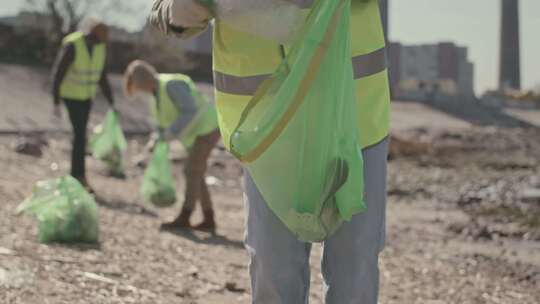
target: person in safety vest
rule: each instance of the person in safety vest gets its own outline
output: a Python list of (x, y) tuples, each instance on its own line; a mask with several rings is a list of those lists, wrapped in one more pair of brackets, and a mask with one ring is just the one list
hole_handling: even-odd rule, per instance
[(61, 118), (60, 102), (64, 103), (68, 112), (73, 131), (73, 143), (71, 159), (71, 175), (78, 180), (91, 192), (93, 191), (86, 179), (85, 161), (87, 124), (92, 105), (92, 101), (96, 95), (98, 86), (100, 87), (110, 106), (114, 108), (114, 100), (107, 74), (107, 54), (106, 47), (108, 40), (108, 26), (94, 19), (86, 19), (81, 24), (80, 30), (70, 34), (64, 38), (62, 45), (54, 65), (52, 74), (53, 82), (52, 92), (54, 104), (54, 116)]
[[(322, 263), (322, 272), (327, 287), (325, 298), (328, 304), (358, 303), (375, 304), (378, 300), (379, 278), (378, 259), (385, 242), (386, 176), (389, 123), (389, 91), (385, 44), (378, 0), (351, 0), (351, 57), (342, 59), (350, 61), (354, 71), (360, 138), (364, 163), (366, 211), (354, 216), (324, 242), (324, 253)], [(252, 303), (306, 303), (309, 294), (310, 274), (309, 260), (311, 244), (299, 241), (269, 208), (250, 175), (246, 173), (245, 180), (247, 207), (247, 225), (246, 246), (251, 257), (250, 270), (252, 285)], [(286, 55), (286, 49), (275, 42), (252, 33), (229, 26), (217, 18), (213, 28), (213, 57), (216, 104), (223, 140), (227, 143), (246, 105), (252, 98), (261, 83), (273, 73)], [(163, 32), (187, 38), (205, 29), (212, 18), (212, 10), (201, 5), (202, 1), (188, 0), (154, 0), (153, 9), (148, 21)], [(295, 4), (308, 12), (315, 2), (329, 0), (279, 0)]]
[[(215, 233), (216, 227), (212, 202), (209, 190), (205, 180), (208, 159), (212, 151), (220, 139), (220, 134), (214, 105), (208, 102), (197, 89), (195, 84), (188, 76), (181, 74), (158, 74), (153, 66), (141, 60), (136, 60), (127, 67), (124, 78), (125, 91), (128, 96), (132, 96), (138, 92), (151, 94), (154, 98), (150, 109), (159, 131), (159, 136), (165, 140), (179, 139), (188, 151), (188, 158), (184, 170), (186, 181), (185, 200), (180, 213), (174, 221), (162, 225), (161, 229), (191, 228)], [(201, 205), (204, 217), (202, 223), (192, 227), (190, 223), (190, 219), (198, 200)]]

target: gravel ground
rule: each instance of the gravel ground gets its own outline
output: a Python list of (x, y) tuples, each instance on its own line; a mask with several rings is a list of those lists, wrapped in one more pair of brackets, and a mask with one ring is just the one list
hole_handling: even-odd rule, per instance
[[(89, 175), (98, 195), (100, 207), (101, 241), (99, 245), (41, 245), (36, 242), (37, 229), (35, 220), (27, 216), (15, 216), (14, 209), (28, 194), (36, 181), (67, 173), (69, 146), (67, 137), (49, 138), (41, 158), (14, 153), (15, 137), (0, 137), (0, 303), (249, 303), (250, 294), (247, 267), (247, 257), (242, 244), (244, 219), (239, 165), (223, 151), (215, 150), (211, 160), (210, 173), (219, 226), (217, 237), (202, 233), (160, 233), (158, 229), (160, 222), (173, 218), (180, 206), (167, 210), (157, 210), (144, 204), (139, 194), (142, 170), (133, 164), (142, 147), (137, 140), (130, 140), (127, 180), (120, 180), (104, 176), (101, 164), (89, 159)], [(522, 194), (524, 189), (540, 187), (540, 132), (533, 130), (508, 130), (469, 128), (459, 131), (431, 133), (420, 129), (397, 135), (429, 146), (428, 152), (407, 156), (393, 155), (390, 163), (388, 241), (381, 260), (381, 303), (525, 303), (536, 304), (540, 298), (540, 201), (525, 201)], [(320, 246), (315, 246), (312, 263), (313, 267), (312, 303), (322, 303), (322, 283), (319, 264)], [(176, 172), (181, 173), (182, 154), (179, 148), (174, 153)], [(180, 192), (183, 187), (182, 175), (177, 175)]]

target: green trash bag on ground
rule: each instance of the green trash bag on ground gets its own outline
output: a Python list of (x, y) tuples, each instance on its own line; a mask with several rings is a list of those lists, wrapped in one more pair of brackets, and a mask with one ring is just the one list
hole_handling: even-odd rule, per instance
[(157, 207), (171, 207), (176, 201), (176, 195), (175, 182), (172, 173), (171, 165), (169, 159), (168, 160), (169, 147), (167, 143), (163, 141), (159, 141), (154, 148), (152, 156), (148, 166), (144, 174), (141, 192), (145, 200), (151, 203)]
[(292, 45), (283, 63), (273, 75), (263, 83), (245, 109), (237, 126), (232, 134), (230, 142), (231, 152), (244, 163), (267, 204), (288, 228), (302, 241), (322, 241), (338, 229), (343, 222), (365, 209), (363, 194), (363, 163), (358, 137), (357, 109), (351, 60), (349, 18), (351, 0), (338, 0), (332, 1), (318, 0), (308, 16), (300, 40)]
[(98, 210), (97, 205), (94, 199), (77, 180), (70, 176), (67, 176), (56, 179), (38, 182), (34, 187), (33, 194), (18, 207), (17, 213), (28, 213), (36, 216), (39, 224), (39, 242), (44, 243), (60, 242), (69, 243), (83, 242), (92, 243), (99, 242), (99, 231)]
[(123, 132), (120, 126), (118, 116), (116, 112), (109, 110), (106, 115), (105, 120), (102, 124), (98, 125), (94, 128), (92, 137), (90, 139), (90, 147), (93, 157), (104, 162), (107, 166), (108, 169), (111, 174), (121, 176), (124, 174), (123, 163), (123, 153), (127, 147), (127, 143)]

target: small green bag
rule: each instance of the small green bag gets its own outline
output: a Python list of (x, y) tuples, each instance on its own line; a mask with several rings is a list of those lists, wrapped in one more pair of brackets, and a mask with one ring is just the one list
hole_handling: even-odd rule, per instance
[(91, 243), (99, 242), (99, 231), (98, 210), (97, 205), (94, 199), (77, 180), (70, 176), (67, 176), (56, 179), (38, 182), (34, 188), (32, 196), (25, 200), (17, 209), (17, 213), (26, 213), (31, 214), (37, 217), (39, 225), (39, 242), (44, 243), (51, 243), (55, 242), (72, 243), (80, 242)]
[(169, 148), (168, 144), (164, 141), (159, 141), (155, 147), (149, 164), (144, 174), (141, 192), (145, 200), (151, 203), (157, 207), (171, 207), (176, 201), (176, 197), (175, 182), (172, 173), (171, 165), (168, 158)]
[(123, 175), (124, 170), (123, 167), (123, 153), (127, 147), (127, 143), (123, 132), (120, 126), (117, 113), (111, 110), (106, 115), (104, 122), (94, 128), (92, 137), (90, 139), (90, 147), (93, 157), (104, 162), (107, 166), (110, 173), (114, 175)]

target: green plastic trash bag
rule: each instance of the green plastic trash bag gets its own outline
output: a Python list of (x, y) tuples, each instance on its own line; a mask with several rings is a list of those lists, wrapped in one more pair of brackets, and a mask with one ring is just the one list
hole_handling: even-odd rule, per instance
[(94, 128), (92, 137), (90, 139), (90, 147), (93, 157), (102, 161), (106, 164), (109, 171), (112, 175), (123, 175), (124, 172), (123, 167), (123, 152), (126, 150), (127, 146), (126, 140), (123, 132), (120, 126), (118, 116), (115, 111), (110, 110), (106, 115), (105, 120), (102, 124), (98, 125)]
[(349, 20), (350, 0), (338, 0), (332, 1), (318, 0), (311, 11), (303, 29), (302, 38), (291, 46), (283, 63), (273, 75), (263, 83), (244, 111), (230, 139), (231, 152), (244, 163), (268, 205), (287, 227), (302, 241), (322, 241), (338, 229), (344, 220), (350, 220), (353, 215), (364, 211), (363, 188), (363, 163), (358, 137), (357, 109), (351, 60)]
[(154, 148), (154, 150), (149, 164), (144, 174), (142, 187), (141, 191), (143, 196), (146, 201), (150, 202), (157, 207), (171, 207), (176, 201), (176, 197), (175, 182), (172, 173), (171, 165), (169, 159), (168, 160), (169, 147), (167, 143), (163, 141), (159, 141)]
[(44, 243), (61, 242), (68, 243), (83, 242), (94, 243), (99, 241), (99, 231), (98, 210), (97, 205), (94, 199), (77, 180), (70, 176), (67, 176), (56, 179), (38, 182), (33, 189), (33, 194), (18, 207), (17, 213), (28, 213), (36, 216), (38, 220), (39, 232), (39, 242)]

